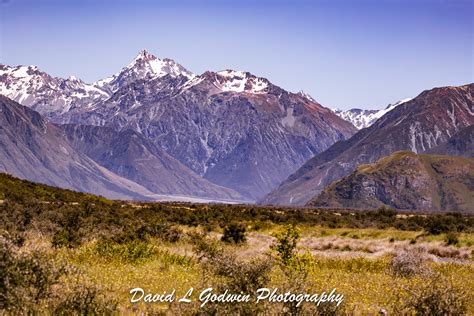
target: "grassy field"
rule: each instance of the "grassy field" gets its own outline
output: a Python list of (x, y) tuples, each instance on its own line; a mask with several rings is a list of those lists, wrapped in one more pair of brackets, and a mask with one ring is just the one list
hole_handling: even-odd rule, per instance
[[(424, 254), (423, 262), (433, 275), (433, 280), (445, 288), (451, 283), (460, 299), (465, 300), (465, 314), (474, 314), (474, 274), (472, 256), (474, 235), (469, 233), (460, 235), (457, 245), (446, 245), (446, 234), (423, 236), (423, 231), (406, 231), (375, 229), (346, 229), (317, 226), (296, 226), (301, 233), (294, 255), (304, 262), (306, 276), (301, 291), (317, 293), (335, 288), (344, 296), (344, 309), (339, 313), (357, 315), (376, 314), (382, 309), (392, 312), (399, 300), (427, 282), (426, 274), (416, 273), (412, 276), (396, 276), (389, 269), (394, 256), (405, 251)], [(83, 243), (77, 247), (51, 247), (51, 239), (35, 230), (26, 233), (22, 253), (39, 252), (75, 267), (80, 273), (81, 282), (94, 285), (106, 294), (104, 301), (96, 304), (107, 304), (112, 301), (117, 304), (115, 312), (133, 314), (141, 312), (151, 313), (180, 312), (192, 314), (201, 311), (196, 302), (191, 304), (177, 303), (130, 303), (130, 289), (138, 287), (153, 293), (164, 293), (176, 289), (177, 296), (184, 295), (189, 288), (195, 288), (195, 294), (208, 287), (226, 287), (227, 282), (208, 269), (198, 257), (192, 235), (206, 230), (202, 227), (175, 226), (181, 233), (179, 240), (173, 242), (154, 237), (136, 243), (112, 244), (120, 249), (107, 249), (100, 246), (100, 240), (94, 239)], [(245, 262), (272, 257), (275, 262), (268, 272), (269, 279), (265, 287), (291, 289), (293, 280), (301, 280), (299, 275), (289, 279), (278, 263), (277, 255), (271, 246), (278, 242), (274, 236), (285, 231), (287, 227), (283, 225), (272, 225), (264, 230), (245, 232), (246, 242), (239, 244), (221, 242), (222, 230), (206, 231), (205, 240), (216, 244), (227, 252), (232, 253), (239, 262)], [(77, 279), (64, 277), (56, 291), (62, 291), (62, 287), (70, 288)], [(264, 308), (279, 312), (285, 307), (280, 304), (269, 304)], [(302, 308), (307, 308), (310, 303), (306, 303)], [(192, 299), (198, 300), (197, 293)]]
[[(338, 315), (399, 314), (438, 314), (453, 315), (474, 314), (474, 221), (472, 217), (456, 214), (401, 214), (387, 209), (356, 213), (342, 210), (294, 209), (260, 207), (249, 205), (208, 205), (177, 203), (123, 203), (34, 184), (9, 177), (0, 179), (1, 198), (0, 209), (0, 308), (4, 313), (97, 314), (241, 314)], [(233, 293), (255, 293), (258, 288), (277, 288), (283, 293), (329, 293), (334, 287), (343, 297), (342, 304), (323, 303), (318, 306), (312, 302), (299, 305), (289, 302), (209, 303), (200, 308), (199, 293), (210, 286), (217, 294), (228, 290)], [(147, 293), (170, 293), (174, 288), (176, 299), (173, 303), (131, 303), (130, 289), (139, 287)], [(195, 288), (190, 303), (175, 302), (191, 288)]]

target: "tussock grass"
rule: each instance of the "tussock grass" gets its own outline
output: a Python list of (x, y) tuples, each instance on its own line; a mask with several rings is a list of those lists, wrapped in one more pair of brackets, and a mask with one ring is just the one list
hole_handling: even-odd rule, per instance
[[(256, 285), (301, 290), (316, 293), (334, 288), (345, 297), (343, 309), (329, 312), (363, 315), (378, 313), (381, 308), (396, 314), (400, 306), (406, 314), (438, 308), (444, 312), (447, 305), (433, 304), (438, 300), (452, 303), (459, 311), (474, 315), (474, 246), (474, 218), (457, 214), (399, 214), (390, 210), (364, 212), (260, 207), (245, 205), (203, 205), (179, 203), (122, 203), (23, 181), (4, 175), (0, 179), (0, 234), (10, 236), (6, 257), (10, 263), (0, 269), (0, 282), (4, 282), (6, 270), (11, 278), (18, 278), (20, 285), (0, 284), (0, 297), (18, 298), (30, 293), (37, 293), (37, 285), (28, 272), (43, 273), (49, 295), (27, 300), (15, 312), (33, 313), (42, 308), (45, 312), (82, 313), (106, 313), (113, 310), (121, 314), (183, 314), (200, 311), (195, 305), (130, 303), (130, 289), (140, 287), (149, 292), (162, 293), (174, 290), (179, 297), (192, 287), (196, 293), (208, 287), (242, 289), (254, 289)], [(437, 278), (443, 282), (427, 289), (427, 275), (415, 272), (408, 275), (393, 273), (393, 260), (403, 252), (418, 251), (426, 257), (425, 265), (431, 282)], [(204, 257), (196, 248), (196, 236), (204, 234), (208, 252), (218, 248), (217, 255)], [(272, 314), (293, 306), (271, 304), (264, 307)], [(55, 273), (61, 270), (61, 262), (65, 263), (70, 274)], [(323, 311), (306, 305), (305, 309), (315, 315)], [(221, 241), (226, 231), (234, 242), (228, 243)], [(295, 225), (293, 233), (285, 235), (288, 230), (287, 224)], [(239, 229), (229, 229), (229, 223), (235, 223)], [(231, 305), (225, 311), (237, 311)], [(245, 243), (235, 243), (234, 236), (240, 241)], [(253, 312), (248, 304), (246, 312)]]

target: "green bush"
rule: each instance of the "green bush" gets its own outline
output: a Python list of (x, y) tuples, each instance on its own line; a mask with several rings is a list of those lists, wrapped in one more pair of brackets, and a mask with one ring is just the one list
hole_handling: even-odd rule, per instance
[(73, 231), (69, 229), (61, 229), (54, 234), (52, 238), (52, 246), (56, 248), (66, 247), (69, 248), (74, 248), (80, 245), (80, 240), (76, 232)]
[(222, 238), (220, 239), (224, 242), (229, 243), (236, 243), (234, 244), (244, 243), (246, 240), (245, 234), (246, 230), (244, 226), (240, 224), (237, 224), (233, 223), (228, 226), (224, 228), (224, 232)]
[(446, 245), (458, 245), (459, 243), (458, 235), (456, 233), (450, 232), (448, 233), (447, 233), (445, 237), (445, 241)]
[[(112, 314), (116, 308), (116, 303), (108, 298), (94, 284), (87, 284), (73, 267), (69, 266), (62, 262), (57, 261), (43, 253), (37, 251), (29, 253), (20, 250), (18, 246), (13, 243), (9, 235), (0, 234), (0, 310), (5, 311), (9, 314), (80, 314), (84, 315), (99, 314)], [(64, 282), (66, 278), (75, 278), (75, 285), (72, 289), (68, 289)]]

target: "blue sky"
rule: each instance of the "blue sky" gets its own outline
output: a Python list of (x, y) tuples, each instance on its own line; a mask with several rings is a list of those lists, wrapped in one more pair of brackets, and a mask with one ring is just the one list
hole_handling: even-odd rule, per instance
[(117, 72), (131, 60), (141, 49), (146, 48), (160, 58), (170, 57), (197, 74), (210, 70), (232, 69), (249, 71), (293, 92), (304, 90), (325, 106), (347, 109), (352, 107), (381, 108), (400, 99), (415, 96), (423, 90), (438, 86), (467, 84), (474, 81), (473, 19), (474, 1), (448, 0), (398, 0), (266, 1), (196, 0), (180, 1), (44, 0), (0, 0), (0, 63), (12, 65), (33, 64), (55, 76), (66, 77), (73, 74), (89, 83)]

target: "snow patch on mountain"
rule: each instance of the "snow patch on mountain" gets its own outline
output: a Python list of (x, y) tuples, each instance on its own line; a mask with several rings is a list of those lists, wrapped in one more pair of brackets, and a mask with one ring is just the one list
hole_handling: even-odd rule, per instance
[(266, 79), (257, 77), (247, 72), (231, 70), (226, 70), (217, 72), (216, 81), (217, 79), (217, 86), (223, 91), (237, 92), (239, 93), (243, 92), (254, 93), (265, 93), (268, 86), (268, 82)]
[(302, 90), (300, 90), (297, 94), (307, 99), (312, 102), (316, 102), (316, 100), (309, 94)]
[(89, 103), (109, 97), (108, 93), (81, 80), (71, 76), (67, 79), (53, 77), (42, 71), (37, 66), (19, 66), (13, 67), (5, 65), (0, 65), (0, 94), (18, 102), (23, 105), (28, 106), (37, 105), (34, 109), (44, 112), (56, 112), (63, 113), (69, 110), (73, 104), (80, 100), (85, 100)]

